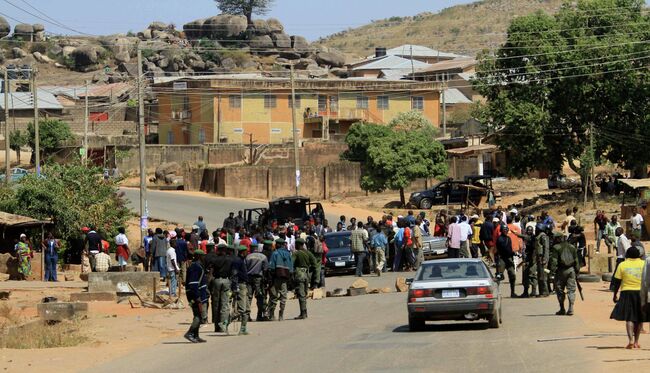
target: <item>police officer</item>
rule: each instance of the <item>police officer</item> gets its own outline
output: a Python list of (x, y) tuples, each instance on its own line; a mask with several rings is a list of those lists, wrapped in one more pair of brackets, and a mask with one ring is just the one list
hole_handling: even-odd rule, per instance
[(264, 284), (268, 271), (268, 258), (256, 247), (256, 251), (245, 257), (248, 278), (248, 291), (249, 307), (254, 297), (256, 299), (257, 307), (257, 314), (256, 321), (265, 321), (266, 303), (266, 293)]
[(549, 297), (549, 292), (547, 274), (547, 267), (549, 262), (550, 248), (550, 240), (546, 232), (546, 228), (542, 223), (536, 225), (535, 234), (536, 232), (535, 246), (537, 265), (537, 277), (539, 288), (539, 295), (543, 297)]
[(276, 249), (271, 256), (269, 264), (269, 269), (273, 279), (273, 285), (271, 288), (271, 297), (269, 307), (269, 317), (270, 321), (275, 321), (275, 309), (278, 303), (280, 303), (280, 308), (278, 318), (281, 322), (284, 318), (284, 311), (286, 303), (288, 283), (294, 271), (292, 258), (290, 253), (286, 246), (285, 239), (279, 239), (274, 242), (276, 242)]
[(193, 343), (202, 343), (207, 342), (199, 337), (199, 332), (202, 319), (202, 313), (203, 301), (207, 299), (207, 278), (201, 259), (205, 253), (201, 250), (196, 250), (193, 254), (193, 259), (191, 264), (187, 271), (186, 284), (186, 296), (188, 301), (191, 306), (193, 315), (193, 320), (189, 329), (184, 336), (187, 340)]
[(295, 240), (296, 246), (296, 250), (292, 257), (293, 264), (295, 272), (294, 273), (296, 298), (298, 298), (300, 307), (300, 315), (294, 319), (305, 319), (308, 317), (307, 312), (307, 295), (309, 287), (309, 283), (311, 278), (312, 284), (316, 284), (316, 279), (320, 279), (320, 266), (319, 262), (310, 251), (306, 250), (305, 246), (306, 242), (303, 238), (299, 238)]
[(226, 255), (228, 247), (225, 245), (219, 245), (217, 248), (217, 255), (206, 258), (206, 266), (211, 270), (213, 277), (211, 281), (212, 318), (215, 328), (215, 332), (226, 332), (229, 318), (229, 308), (231, 284), (231, 279), (233, 272), (233, 268), (232, 264), (234, 259), (231, 255)]
[(235, 297), (237, 306), (237, 313), (241, 323), (239, 335), (248, 335), (247, 328), (247, 324), (250, 313), (250, 306), (248, 294), (248, 271), (246, 265), (246, 258), (248, 249), (246, 246), (240, 245), (237, 249), (239, 254), (235, 258), (232, 265), (233, 270), (232, 287), (231, 287)]
[[(524, 291), (521, 297), (524, 298), (533, 297), (537, 297), (537, 289), (538, 285), (537, 280), (537, 263), (535, 243), (534, 227), (528, 225), (524, 235), (517, 235), (523, 239), (525, 244), (524, 259), (525, 267), (523, 271), (523, 281)], [(531, 291), (529, 294), (529, 287)]]
[(507, 271), (512, 298), (517, 298), (518, 296), (515, 292), (516, 278), (514, 262), (513, 261), (514, 253), (512, 249), (512, 241), (508, 234), (510, 229), (504, 225), (501, 229), (501, 233), (496, 242), (496, 246), (498, 257), (498, 263), (497, 270), (499, 277), (503, 278), (503, 270)]
[[(550, 266), (551, 276), (554, 276), (557, 296), (560, 305), (560, 309), (555, 315), (567, 315), (571, 316), (574, 312), (575, 294), (577, 286), (576, 279), (579, 272), (579, 260), (576, 247), (566, 242), (565, 236), (559, 232), (554, 233), (554, 245), (552, 248), (550, 256)], [(564, 303), (568, 291), (569, 308), (565, 311)]]

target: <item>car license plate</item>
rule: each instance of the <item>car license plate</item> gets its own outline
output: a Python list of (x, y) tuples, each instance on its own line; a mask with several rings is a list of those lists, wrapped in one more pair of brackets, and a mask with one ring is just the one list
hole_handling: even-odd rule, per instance
[(347, 263), (340, 261), (336, 262), (335, 261), (335, 266), (338, 267), (345, 267), (345, 264)]
[(445, 253), (447, 251), (443, 249), (444, 250), (436, 250), (435, 253), (436, 255), (440, 255)]
[(459, 290), (443, 290), (442, 293), (442, 297), (445, 298), (456, 298), (460, 297), (460, 293)]

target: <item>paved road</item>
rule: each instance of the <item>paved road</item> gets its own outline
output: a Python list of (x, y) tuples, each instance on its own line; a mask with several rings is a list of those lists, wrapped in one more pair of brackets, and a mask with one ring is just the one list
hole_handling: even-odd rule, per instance
[[(189, 195), (181, 192), (165, 191), (148, 191), (147, 196), (149, 211), (152, 218), (160, 219), (183, 224), (187, 226), (193, 224), (199, 215), (204, 216), (205, 221), (209, 229), (214, 229), (220, 226), (230, 211), (237, 213), (237, 211), (250, 208), (264, 207), (265, 203), (240, 200), (236, 200), (209, 196)], [(122, 190), (129, 202), (129, 207), (139, 212), (139, 193), (137, 189), (123, 188)]]
[[(585, 333), (584, 324), (579, 316), (569, 317), (557, 317), (553, 315), (556, 306), (555, 299), (506, 299), (503, 306), (505, 324), (499, 329), (487, 329), (487, 324), (480, 322), (469, 323), (429, 324), (425, 332), (408, 333), (404, 294), (387, 294), (325, 299), (309, 302), (309, 320), (249, 324), (251, 335), (246, 337), (228, 337), (211, 332), (211, 326), (201, 330), (208, 343), (196, 345), (189, 344), (179, 337), (136, 352), (89, 371), (94, 373), (128, 371), (137, 366), (139, 372), (187, 371), (198, 372), (228, 371), (251, 372), (283, 371), (354, 372), (364, 371), (409, 372), (501, 372), (594, 371), (594, 357), (581, 341), (568, 341), (539, 343), (536, 339), (563, 336), (579, 336)], [(348, 277), (328, 278), (328, 288), (347, 286), (355, 279)], [(394, 284), (394, 274), (387, 274), (377, 283), (375, 278), (367, 277), (373, 287)], [(293, 300), (288, 305), (287, 314), (292, 317), (298, 313), (297, 301)], [(182, 322), (177, 329), (184, 330), (188, 326)], [(185, 311), (189, 320), (189, 311)]]
[[(193, 224), (199, 215), (203, 215), (209, 231), (221, 226), (230, 211), (237, 213), (240, 210), (263, 207), (267, 207), (268, 203), (236, 199), (221, 198), (208, 195), (200, 195), (171, 191), (148, 191), (148, 205), (150, 216), (154, 218), (182, 224), (187, 226)], [(138, 189), (122, 188), (129, 203), (130, 208), (139, 211), (139, 194)], [(339, 216), (326, 212), (326, 218), (331, 222), (338, 221)]]

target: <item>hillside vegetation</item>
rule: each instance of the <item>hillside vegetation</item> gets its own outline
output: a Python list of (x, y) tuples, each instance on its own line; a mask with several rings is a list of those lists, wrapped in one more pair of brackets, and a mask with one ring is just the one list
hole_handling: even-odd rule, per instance
[(373, 54), (375, 47), (394, 47), (405, 44), (416, 44), (430, 47), (439, 50), (475, 56), (482, 49), (495, 47), (505, 40), (505, 31), (513, 18), (541, 10), (548, 13), (557, 12), (564, 1), (559, 0), (485, 0), (465, 5), (460, 5), (444, 9), (437, 13), (422, 13), (412, 17), (394, 17), (376, 21), (361, 27), (340, 32), (319, 40), (319, 44), (340, 49), (346, 53), (362, 56)]

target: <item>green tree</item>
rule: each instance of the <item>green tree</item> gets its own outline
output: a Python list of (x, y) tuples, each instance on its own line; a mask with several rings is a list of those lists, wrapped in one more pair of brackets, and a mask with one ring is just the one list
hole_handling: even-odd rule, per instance
[[(67, 123), (57, 119), (39, 120), (39, 129), (40, 147), (42, 155), (46, 156), (50, 154), (60, 146), (64, 141), (72, 139), (73, 135), (68, 124)], [(32, 158), (35, 156), (35, 132), (33, 122), (28, 123), (28, 132), (29, 134), (28, 143), (31, 148), (33, 153)]]
[(424, 130), (430, 136), (435, 137), (437, 134), (437, 130), (429, 120), (420, 111), (415, 110), (411, 111), (405, 112), (400, 112), (394, 119), (389, 122), (389, 127), (398, 130), (408, 131), (419, 130)]
[(102, 170), (98, 168), (89, 168), (79, 165), (52, 165), (45, 167), (44, 172), (48, 177), (38, 177), (34, 175), (29, 175), (22, 179), (12, 196), (0, 191), (0, 206), (10, 208), (10, 212), (33, 217), (39, 219), (52, 219), (56, 233), (65, 239), (78, 237), (81, 227), (92, 225), (108, 237), (114, 237), (117, 232), (117, 228), (124, 225), (129, 216), (129, 212), (122, 197), (119, 193), (118, 186), (115, 181), (111, 180), (104, 181), (101, 177)]
[(522, 175), (533, 169), (560, 170), (565, 163), (582, 176), (585, 185), (586, 170), (592, 162), (584, 162), (589, 151), (590, 128), (594, 128), (595, 162), (605, 158), (627, 168), (644, 171), (650, 160), (650, 153), (644, 150), (650, 142), (650, 74), (644, 73), (650, 65), (650, 45), (646, 42), (650, 36), (650, 22), (642, 13), (644, 2), (640, 0), (581, 0), (574, 4), (566, 3), (555, 16), (539, 13), (515, 19), (510, 25), (506, 42), (494, 55), (481, 55), (474, 86), (488, 101), (477, 110), (477, 117), (493, 133), (500, 148), (511, 153), (508, 166), (509, 174)]
[(252, 18), (253, 14), (264, 15), (269, 12), (274, 0), (215, 0), (220, 11), (226, 14), (241, 15), (246, 16), (249, 25), (252, 25)]
[(28, 133), (24, 132), (20, 130), (15, 130), (10, 133), (10, 145), (11, 149), (15, 151), (17, 156), (17, 160), (20, 165), (21, 162), (21, 148), (28, 144)]
[(405, 205), (404, 189), (413, 181), (419, 178), (435, 178), (444, 177), (447, 173), (446, 153), (441, 143), (433, 139), (426, 129), (418, 129), (409, 131), (397, 130), (374, 124), (357, 123), (351, 128), (346, 140), (350, 149), (346, 154), (353, 160), (360, 160), (363, 164), (363, 174), (360, 181), (362, 189), (373, 192), (382, 192), (386, 190), (399, 190), (401, 203)]

